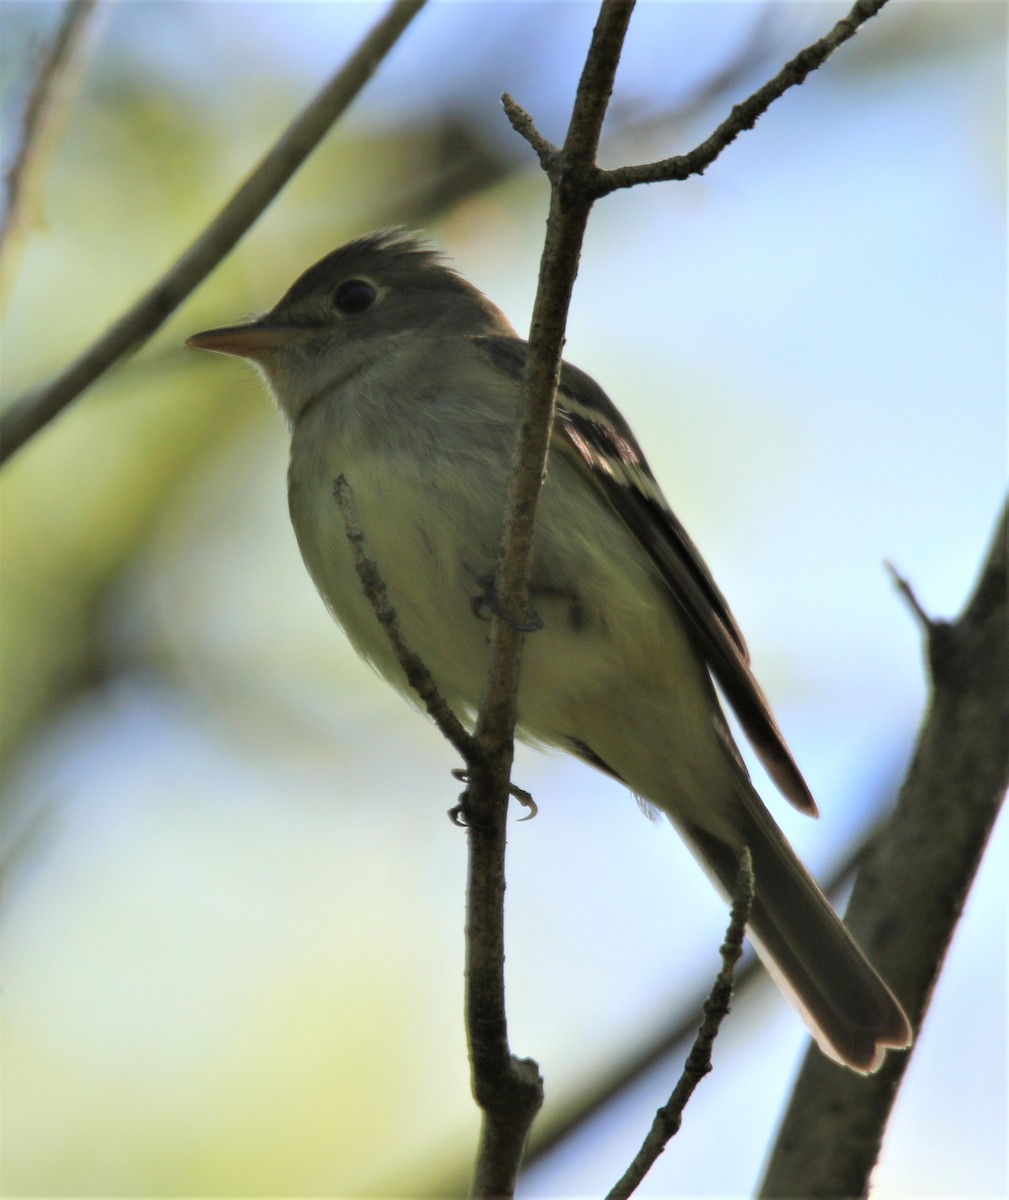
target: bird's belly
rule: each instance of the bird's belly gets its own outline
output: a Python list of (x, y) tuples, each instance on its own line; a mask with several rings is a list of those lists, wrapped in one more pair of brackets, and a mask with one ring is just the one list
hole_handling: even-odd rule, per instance
[[(529, 739), (598, 758), (639, 793), (658, 801), (665, 790), (690, 791), (721, 750), (713, 746), (707, 680), (681, 625), (661, 591), (649, 583), (644, 569), (627, 563), (617, 575), (608, 564), (620, 546), (604, 547), (602, 557), (577, 551), (574, 535), (549, 546), (550, 573), (536, 568), (529, 602), (543, 626), (525, 637), (518, 704), (520, 732)], [(430, 478), (408, 461), (391, 467), (387, 457), (356, 455), (344, 464), (330, 454), (317, 471), (291, 479), (291, 515), (305, 563), (321, 595), (355, 647), (388, 680), (415, 700), (371, 602), (364, 594), (333, 492), (333, 479), (342, 472), (348, 479), (367, 554), (385, 583), (405, 643), (429, 669), (441, 694), (463, 719), (476, 711), (484, 684), (489, 627), (487, 609), (476, 602), (495, 563), (503, 499), (493, 494), (454, 493), (452, 477)], [(648, 774), (638, 768), (644, 757), (627, 749), (648, 744)], [(550, 505), (549, 482), (542, 499)]]
[(362, 552), (375, 564), (397, 616), (399, 630), (407, 646), (421, 658), (447, 701), (466, 710), (476, 708), (482, 686), (489, 624), (474, 613), (473, 602), (481, 590), (477, 580), (493, 569), (494, 521), (446, 494), (446, 481), (427, 478), (411, 464), (358, 455), (345, 465), (329, 455), (323, 469), (291, 479), (290, 504), (292, 521), (306, 566), (322, 597), (358, 651), (398, 688), (405, 689), (405, 678), (371, 601), (365, 596), (342, 518), (333, 496), (333, 479), (343, 473), (349, 485), (354, 512), (363, 534)]
[[(490, 604), (480, 600), (487, 592), (496, 559), (503, 497), (476, 493), (456, 494), (450, 478), (431, 479), (406, 461), (391, 468), (387, 459), (359, 456), (345, 464), (330, 454), (317, 470), (291, 479), (290, 504), (292, 521), (306, 566), (324, 600), (358, 651), (398, 687), (405, 686), (402, 673), (358, 576), (341, 514), (333, 497), (333, 479), (344, 473), (364, 538), (363, 551), (375, 564), (386, 587), (406, 643), (422, 658), (448, 702), (473, 710), (478, 703), (485, 676)], [(614, 685), (614, 641), (597, 601), (585, 595), (575, 578), (535, 585), (529, 604), (544, 626), (526, 639), (520, 701), (535, 735), (541, 737), (560, 720), (570, 698)]]

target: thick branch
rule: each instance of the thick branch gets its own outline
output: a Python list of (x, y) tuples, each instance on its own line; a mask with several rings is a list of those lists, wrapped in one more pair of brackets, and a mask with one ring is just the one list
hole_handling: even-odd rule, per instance
[(114, 364), (137, 348), (211, 271), (226, 256), (351, 103), (426, 0), (396, 0), (340, 70), (298, 116), (213, 221), (161, 279), (55, 379), (12, 404), (0, 418), (0, 463), (4, 462)]
[[(1007, 514), (1004, 510), (974, 595), (956, 623), (930, 622), (926, 638), (933, 689), (930, 705), (891, 824), (873, 846), (857, 878), (846, 921), (872, 960), (878, 963), (919, 1031), (965, 900), (1009, 784), (1009, 609), (1007, 603)], [(884, 1130), (910, 1056), (891, 1053), (878, 1073), (865, 1079), (843, 1071), (817, 1053), (807, 1055), (760, 1190), (763, 1197), (865, 1196)]]

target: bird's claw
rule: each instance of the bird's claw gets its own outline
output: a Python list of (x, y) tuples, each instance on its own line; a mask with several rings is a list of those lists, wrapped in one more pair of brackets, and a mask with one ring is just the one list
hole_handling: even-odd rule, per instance
[(521, 621), (504, 612), (499, 605), (494, 588), (494, 576), (485, 576), (477, 579), (477, 584), (485, 590), (470, 599), (470, 605), (473, 615), (482, 620), (490, 620), (484, 610), (497, 617), (516, 631), (522, 633), (530, 633), (538, 631), (543, 628), (543, 619), (531, 608), (529, 620)]
[[(521, 806), (529, 810), (519, 821), (525, 821), (534, 818), (538, 812), (538, 807), (530, 792), (513, 784), (509, 784), (509, 793), (511, 797), (518, 801)], [(447, 814), (454, 825), (465, 828), (469, 823), (466, 816), (465, 792), (459, 803), (451, 808)], [(468, 784), (469, 778), (469, 772), (462, 768), (456, 768), (451, 771), (452, 776), (458, 781)]]

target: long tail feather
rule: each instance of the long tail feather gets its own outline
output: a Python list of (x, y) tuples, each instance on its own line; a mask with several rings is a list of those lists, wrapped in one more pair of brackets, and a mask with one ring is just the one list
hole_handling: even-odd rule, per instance
[[(755, 898), (749, 929), (755, 948), (784, 992), (796, 1005), (825, 1054), (857, 1071), (870, 1074), (881, 1065), (887, 1048), (902, 1048), (911, 1044), (911, 1027), (900, 1005), (866, 958), (756, 796), (746, 803), (747, 828), (741, 831), (741, 842), (751, 850), (755, 880)], [(724, 892), (734, 889), (739, 862), (738, 849), (694, 826), (681, 829), (689, 844)]]

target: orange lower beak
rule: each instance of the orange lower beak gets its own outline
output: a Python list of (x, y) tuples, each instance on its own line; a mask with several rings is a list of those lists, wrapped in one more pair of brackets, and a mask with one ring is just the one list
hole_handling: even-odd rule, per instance
[(185, 345), (201, 349), (234, 355), (258, 361), (268, 356), (271, 351), (281, 347), (294, 345), (308, 340), (314, 333), (313, 329), (303, 326), (273, 324), (264, 320), (247, 324), (214, 329), (197, 333), (186, 339)]

